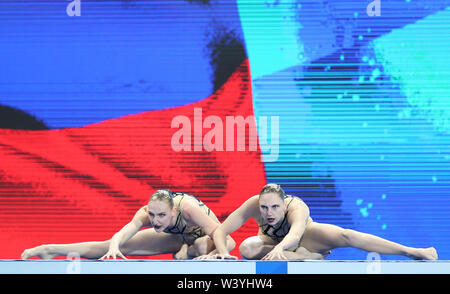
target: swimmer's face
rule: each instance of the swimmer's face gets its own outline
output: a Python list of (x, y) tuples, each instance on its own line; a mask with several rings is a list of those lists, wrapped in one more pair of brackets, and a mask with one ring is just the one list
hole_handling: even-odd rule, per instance
[(278, 194), (274, 193), (264, 193), (259, 198), (259, 206), (262, 218), (264, 222), (270, 225), (275, 225), (283, 220), (285, 212), (286, 207), (285, 206), (284, 201)]
[(172, 221), (176, 213), (176, 207), (171, 208), (169, 203), (166, 201), (155, 200), (148, 203), (148, 210), (149, 218), (152, 225), (156, 232), (162, 232), (168, 227), (172, 225)]

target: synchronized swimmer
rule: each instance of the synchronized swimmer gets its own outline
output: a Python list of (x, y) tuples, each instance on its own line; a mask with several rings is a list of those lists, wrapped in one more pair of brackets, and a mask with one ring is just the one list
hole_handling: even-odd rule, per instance
[[(131, 222), (126, 225), (109, 240), (100, 242), (89, 242), (70, 244), (49, 244), (27, 249), (22, 253), (22, 260), (37, 256), (43, 259), (49, 259), (75, 252), (82, 258), (90, 259), (127, 258), (124, 256), (147, 256), (172, 253), (175, 259), (238, 259), (230, 254), (237, 243), (229, 236), (252, 217), (259, 225), (258, 235), (247, 238), (240, 244), (239, 251), (245, 259), (280, 260), (323, 260), (336, 248), (351, 247), (380, 254), (401, 255), (414, 259), (438, 260), (438, 256), (435, 248), (416, 248), (404, 246), (373, 235), (339, 227), (335, 225), (314, 222), (310, 216), (308, 207), (299, 197), (287, 195), (278, 184), (266, 184), (258, 195), (253, 196), (246, 201), (221, 224), (213, 212), (201, 201), (190, 194), (179, 192), (175, 193), (168, 190), (158, 190), (150, 198), (148, 204), (137, 211)], [(142, 230), (142, 227), (154, 227)]]
[(213, 252), (207, 256), (203, 256), (198, 258), (214, 258), (237, 259), (237, 257), (229, 255), (226, 245), (226, 237), (243, 225), (249, 218), (254, 218), (259, 226), (258, 236), (250, 237), (243, 241), (239, 248), (241, 255), (247, 259), (280, 260), (324, 259), (334, 248), (351, 247), (382, 254), (407, 256), (412, 259), (419, 259), (436, 260), (438, 256), (435, 248), (417, 248), (407, 247), (381, 238), (376, 236), (348, 229), (344, 229), (334, 225), (314, 222), (309, 214), (309, 208), (299, 197), (287, 196), (281, 187), (276, 184), (267, 184), (261, 191), (259, 195), (255, 195), (246, 201), (225, 220), (214, 233), (213, 238), (218, 254)]
[[(172, 192), (168, 190), (158, 190), (151, 196), (147, 205), (140, 208), (129, 223), (127, 224), (109, 240), (98, 242), (87, 242), (71, 244), (51, 244), (38, 246), (30, 249), (26, 249), (22, 254), (22, 260), (35, 256), (45, 259), (51, 259), (57, 256), (66, 256), (70, 253), (78, 253), (81, 258), (92, 259), (127, 258), (124, 256), (148, 256), (172, 253), (175, 259), (190, 259), (210, 253), (216, 253), (212, 239), (212, 234), (218, 227), (220, 223), (215, 214), (201, 201), (190, 194), (179, 192)], [(231, 237), (227, 237), (227, 250), (231, 251), (235, 246), (235, 242)], [(154, 227), (142, 230), (143, 227)]]

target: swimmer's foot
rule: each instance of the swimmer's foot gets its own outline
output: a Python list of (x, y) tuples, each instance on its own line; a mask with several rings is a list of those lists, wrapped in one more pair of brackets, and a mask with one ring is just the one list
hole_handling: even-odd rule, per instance
[(188, 253), (188, 246), (187, 244), (183, 244), (181, 248), (178, 252), (174, 254), (174, 258), (178, 260), (185, 260), (189, 258)]
[(328, 256), (329, 255), (331, 254), (331, 250), (330, 250), (320, 253), (321, 257), (320, 259), (323, 260), (325, 260)]
[(30, 258), (36, 256), (42, 259), (52, 259), (57, 255), (53, 253), (51, 253), (51, 247), (48, 245), (42, 245), (33, 248), (27, 249), (22, 253), (21, 258), (25, 260)]
[(418, 260), (436, 260), (438, 259), (438, 255), (436, 250), (434, 247), (430, 247), (428, 248), (418, 248), (413, 250), (408, 256), (413, 259)]

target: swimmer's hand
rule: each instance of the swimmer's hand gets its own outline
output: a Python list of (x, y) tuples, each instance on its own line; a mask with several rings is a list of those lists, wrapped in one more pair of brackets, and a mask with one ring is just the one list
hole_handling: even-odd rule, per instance
[(196, 260), (207, 260), (216, 259), (237, 260), (238, 258), (238, 257), (227, 254), (207, 254), (209, 255), (205, 255), (194, 258)]
[(193, 258), (193, 260), (207, 260), (216, 259), (212, 257), (214, 256), (210, 254), (209, 254), (205, 254), (207, 255), (203, 255)]
[(128, 259), (120, 252), (119, 248), (114, 247), (110, 247), (108, 251), (105, 255), (100, 258), (99, 259), (99, 260), (110, 259), (110, 258), (115, 259), (117, 258), (117, 256), (123, 259)]
[(281, 247), (277, 246), (275, 246), (271, 251), (262, 258), (262, 260), (287, 260), (287, 258), (283, 252), (284, 251)]

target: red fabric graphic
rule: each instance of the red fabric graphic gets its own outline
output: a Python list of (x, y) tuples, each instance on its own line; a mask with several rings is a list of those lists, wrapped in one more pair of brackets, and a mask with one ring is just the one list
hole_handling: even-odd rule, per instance
[[(110, 120), (80, 128), (64, 129), (46, 131), (0, 130), (0, 259), (18, 259), (24, 249), (43, 244), (55, 244), (107, 240), (131, 219), (137, 209), (146, 204), (151, 193), (162, 188), (191, 193), (206, 203), (222, 221), (247, 198), (258, 193), (266, 181), (259, 145), (257, 151), (249, 151), (249, 133), (247, 128), (245, 151), (209, 151), (194, 151), (194, 108), (201, 108), (203, 119), (212, 115), (220, 117), (225, 126), (226, 116), (241, 116), (245, 118), (253, 115), (251, 83), (247, 59), (221, 89), (206, 99), (189, 105), (168, 109), (141, 113)], [(191, 151), (174, 151), (171, 145), (171, 138), (178, 129), (171, 128), (171, 121), (178, 115), (188, 116), (192, 125)], [(244, 238), (257, 234), (256, 224), (252, 221), (232, 235), (239, 244)], [(152, 259), (171, 259), (169, 255), (152, 257)], [(238, 255), (238, 245), (232, 253)], [(210, 130), (203, 129), (203, 137)], [(235, 129), (235, 144), (238, 135)]]

